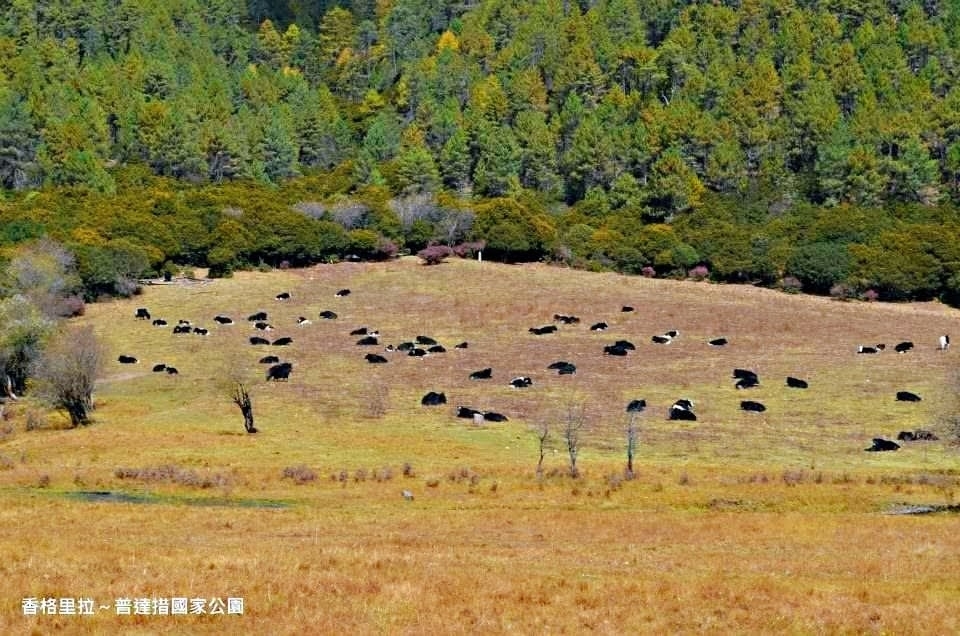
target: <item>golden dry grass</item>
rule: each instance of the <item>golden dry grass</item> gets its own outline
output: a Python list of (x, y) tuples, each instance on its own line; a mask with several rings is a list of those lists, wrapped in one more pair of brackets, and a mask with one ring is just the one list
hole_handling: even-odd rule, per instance
[[(343, 264), (298, 271), (246, 273), (210, 283), (148, 287), (143, 297), (90, 306), (84, 319), (104, 337), (110, 358), (98, 389), (96, 423), (82, 430), (63, 430), (55, 413), (40, 430), (24, 430), (29, 404), (14, 407), (0, 446), (0, 520), (5, 531), (1, 633), (357, 633), (958, 633), (960, 535), (955, 517), (886, 515), (897, 504), (953, 504), (958, 483), (957, 450), (945, 442), (910, 444), (897, 453), (863, 453), (872, 436), (894, 437), (900, 429), (929, 428), (946, 437), (944, 418), (953, 412), (955, 352), (936, 352), (936, 337), (954, 331), (955, 311), (936, 304), (880, 305), (791, 296), (761, 289), (633, 278), (550, 268), (455, 261), (429, 268), (406, 259), (386, 264)], [(90, 617), (22, 616), (22, 597), (95, 597), (244, 597), (245, 616), (116, 616), (111, 608)], [(386, 344), (430, 334), (449, 348), (448, 353), (417, 360), (393, 353), (387, 365), (371, 365), (349, 331), (359, 325), (379, 329)], [(565, 407), (585, 403), (589, 421), (580, 458), (581, 479), (569, 479), (558, 428)], [(641, 417), (636, 479), (624, 481), (624, 405), (639, 396), (651, 405)], [(228, 392), (234, 378), (248, 382), (261, 433), (248, 437)], [(132, 318), (138, 305), (172, 322), (184, 317), (211, 329), (211, 336), (177, 335)], [(293, 336), (292, 347), (252, 347), (246, 315), (261, 309), (270, 312), (271, 338)], [(267, 383), (257, 359), (271, 352), (295, 363), (289, 383)], [(506, 413), (511, 421), (479, 427), (452, 414), (457, 403)], [(534, 427), (546, 422), (555, 429), (543, 479), (537, 481)], [(857, 356), (855, 346), (910, 339), (918, 348), (906, 355)], [(680, 396), (695, 400), (700, 422), (667, 422), (665, 409)], [(537, 338), (527, 327), (550, 324), (554, 313), (579, 315), (583, 322)], [(733, 366), (758, 370), (762, 387), (736, 392), (729, 376)], [(151, 503), (87, 501), (73, 496), (80, 490), (145, 496)], [(602, 347), (622, 337), (638, 345), (625, 359), (601, 355)], [(429, 389), (446, 392), (448, 407), (423, 409), (418, 398)], [(577, 363), (576, 376), (556, 376), (544, 368), (559, 358)], [(652, 345), (649, 336), (675, 327), (682, 335), (668, 346)], [(298, 486), (283, 471), (303, 465), (317, 477)], [(762, 416), (739, 411), (740, 399), (761, 400), (769, 409)], [(791, 391), (782, 385), (787, 374), (809, 379), (809, 391)], [(534, 387), (514, 391), (506, 383), (514, 374), (534, 377)], [(488, 366), (495, 370), (491, 382), (469, 381), (468, 372)], [(893, 401), (901, 388), (923, 395), (918, 405)], [(150, 373), (155, 361), (179, 367), (179, 377)], [(709, 348), (704, 341), (721, 335), (731, 340), (727, 348)], [(135, 367), (114, 362), (121, 352), (141, 358)], [(222, 312), (238, 323), (220, 328), (211, 319)], [(593, 334), (587, 326), (603, 319), (610, 330)], [(323, 309), (337, 311), (339, 320), (319, 321)], [(272, 298), (283, 290), (294, 296), (284, 304)], [(346, 299), (332, 295), (343, 286), (354, 290)], [(300, 314), (314, 323), (297, 328)], [(119, 476), (122, 468), (144, 478)]]

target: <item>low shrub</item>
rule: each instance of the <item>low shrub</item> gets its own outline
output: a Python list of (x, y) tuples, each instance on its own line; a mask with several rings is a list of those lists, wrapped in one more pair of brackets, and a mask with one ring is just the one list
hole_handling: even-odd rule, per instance
[(800, 293), (804, 287), (798, 278), (791, 276), (785, 276), (780, 282), (779, 286), (782, 291), (793, 294)]
[(845, 283), (837, 283), (830, 288), (829, 295), (836, 300), (849, 300), (857, 297), (857, 292), (855, 287)]
[(175, 465), (163, 465), (155, 467), (135, 468), (124, 467), (118, 468), (114, 471), (115, 478), (128, 479), (150, 483), (169, 483), (193, 488), (206, 489), (217, 487), (226, 487), (232, 485), (232, 479), (228, 476), (218, 473), (202, 475), (193, 470), (181, 468)]
[(301, 464), (296, 466), (286, 467), (283, 472), (283, 479), (292, 479), (297, 485), (316, 480), (316, 473), (305, 465)]
[(441, 263), (448, 257), (454, 254), (453, 249), (445, 245), (431, 245), (417, 252), (417, 256), (423, 260), (425, 265), (437, 265)]

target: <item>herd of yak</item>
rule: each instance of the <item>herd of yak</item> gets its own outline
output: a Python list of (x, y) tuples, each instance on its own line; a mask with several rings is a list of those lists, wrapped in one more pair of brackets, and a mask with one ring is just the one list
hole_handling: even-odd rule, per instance
[[(446, 352), (445, 348), (430, 336), (418, 335), (412, 340), (395, 345), (385, 345), (384, 351), (419, 357)], [(248, 337), (250, 345), (286, 346), (293, 344), (293, 337), (285, 336), (271, 340), (264, 336), (273, 329), (266, 311), (258, 311), (247, 318), (253, 329), (262, 334)], [(287, 381), (293, 370), (292, 362), (281, 362), (278, 355), (265, 355), (258, 362), (269, 365), (266, 374), (266, 381)], [(668, 420), (697, 421), (693, 400), (681, 397), (671, 405), (667, 413)], [(503, 422), (508, 420), (507, 416), (493, 411), (485, 411), (459, 405), (456, 409), (457, 417), (480, 421)], [(536, 337), (558, 332), (557, 324), (570, 325), (581, 323), (579, 317), (554, 313), (552, 324), (529, 328), (528, 332)], [(757, 372), (747, 369), (735, 368), (731, 377), (737, 390), (744, 390), (759, 386), (760, 380)], [(360, 327), (350, 331), (350, 336), (361, 336), (355, 343), (359, 346), (380, 346), (380, 335), (378, 331)], [(625, 356), (637, 348), (632, 342), (621, 339), (603, 347), (603, 355)], [(179, 319), (171, 333), (205, 336), (211, 332), (206, 328), (193, 325), (189, 320)], [(898, 441), (936, 440), (937, 436), (929, 430), (900, 431)], [(872, 446), (864, 450), (873, 452), (898, 450), (901, 445), (891, 440), (874, 437)], [(545, 368), (560, 375), (576, 374), (576, 364), (560, 359)], [(421, 398), (422, 406), (437, 406), (447, 404), (446, 395), (441, 392), (430, 391)], [(679, 330), (672, 329), (649, 338), (653, 344), (668, 345), (681, 336)], [(151, 321), (154, 327), (168, 327), (167, 321), (161, 318), (153, 318), (146, 307), (136, 309), (135, 319)], [(742, 400), (739, 407), (745, 411), (759, 413), (766, 412), (766, 405), (754, 400)], [(469, 380), (482, 381), (492, 379), (492, 368), (488, 367), (469, 373)], [(626, 413), (641, 413), (648, 407), (644, 399), (633, 399), (626, 406)], [(519, 376), (510, 380), (510, 387), (522, 389), (533, 386), (533, 379), (527, 376)], [(857, 346), (857, 354), (879, 354), (886, 349), (885, 344)], [(785, 386), (792, 389), (808, 389), (807, 380), (789, 376), (785, 380)], [(156, 363), (152, 372), (178, 375), (179, 369), (164, 363)], [(389, 358), (377, 353), (367, 353), (364, 357), (369, 364), (382, 364), (389, 362)], [(896, 401), (919, 402), (921, 397), (909, 391), (898, 391)], [(893, 346), (896, 353), (907, 353), (914, 348), (913, 342), (905, 341)], [(212, 320), (221, 326), (234, 325), (234, 320), (228, 316), (217, 315)], [(728, 344), (727, 338), (719, 337), (706, 341), (710, 347), (722, 347)], [(320, 320), (335, 320), (339, 315), (329, 309), (318, 314)], [(122, 364), (134, 364), (139, 362), (135, 356), (119, 355), (118, 362)], [(945, 352), (951, 342), (948, 335), (941, 335), (938, 349)], [(601, 332), (610, 327), (605, 321), (590, 325), (590, 331)], [(288, 291), (275, 295), (275, 301), (289, 301), (292, 297)], [(309, 317), (300, 316), (296, 323), (302, 327), (311, 324)], [(341, 298), (350, 295), (351, 289), (341, 289), (334, 294)], [(455, 348), (466, 349), (470, 344), (461, 341)], [(633, 312), (633, 307), (624, 305), (620, 312)]]

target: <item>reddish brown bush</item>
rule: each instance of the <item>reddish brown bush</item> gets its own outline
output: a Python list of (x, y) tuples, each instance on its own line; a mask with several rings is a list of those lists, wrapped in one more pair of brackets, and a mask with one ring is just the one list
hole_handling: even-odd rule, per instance
[(417, 252), (417, 256), (423, 260), (425, 265), (437, 265), (443, 262), (447, 257), (451, 256), (454, 252), (449, 246), (443, 245), (431, 245)]

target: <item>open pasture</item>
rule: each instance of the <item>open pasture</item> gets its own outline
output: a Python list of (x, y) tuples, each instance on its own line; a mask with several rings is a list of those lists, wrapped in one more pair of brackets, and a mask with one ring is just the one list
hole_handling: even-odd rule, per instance
[[(787, 295), (769, 290), (456, 260), (431, 268), (405, 258), (384, 264), (343, 264), (265, 273), (239, 273), (232, 279), (150, 286), (137, 298), (91, 305), (79, 322), (93, 324), (108, 349), (92, 427), (67, 431), (60, 416), (18, 403), (0, 445), (0, 516), (8, 538), (0, 628), (3, 633), (221, 633), (229, 628), (251, 633), (805, 633), (956, 633), (960, 531), (953, 515), (885, 515), (902, 504), (952, 506), (960, 479), (948, 418), (955, 412), (956, 351), (937, 351), (938, 335), (956, 332), (956, 311), (937, 304), (880, 305)], [(107, 605), (118, 597), (244, 597), (244, 616), (117, 616), (112, 606), (91, 616), (22, 616), (22, 597), (90, 596)], [(641, 397), (648, 406), (636, 419), (639, 435), (634, 480), (624, 479), (626, 404)], [(872, 439), (920, 428), (936, 431), (941, 441), (906, 443), (895, 453), (864, 453)], [(563, 420), (583, 409), (578, 480), (568, 476)], [(259, 434), (247, 435), (230, 392), (237, 380), (249, 387)], [(418, 358), (384, 348), (430, 335), (448, 351)], [(457, 404), (502, 413), (509, 421), (479, 425), (455, 416)], [(680, 397), (693, 400), (698, 421), (667, 421), (667, 409)], [(267, 354), (294, 364), (288, 381), (266, 382)], [(731, 373), (735, 367), (756, 371), (761, 385), (737, 391)], [(537, 478), (537, 429), (549, 431), (543, 478)], [(555, 323), (554, 313), (581, 318), (542, 336), (527, 330)], [(603, 347), (624, 338), (637, 346), (625, 356), (603, 355)], [(209, 330), (209, 335), (171, 333), (181, 318)], [(359, 326), (380, 332), (378, 346), (357, 346)], [(445, 392), (447, 405), (424, 408), (419, 399), (429, 391)], [(576, 364), (576, 374), (561, 376), (545, 367), (559, 359)], [(260, 333), (246, 317), (265, 310), (272, 330)], [(254, 335), (294, 340), (287, 346), (249, 345)], [(162, 328), (134, 318), (138, 306), (169, 323)], [(880, 355), (856, 354), (857, 345), (887, 344)], [(740, 400), (762, 401), (763, 413), (742, 412)], [(651, 336), (679, 330), (670, 344), (653, 344)], [(787, 375), (808, 380), (809, 389), (787, 388)], [(916, 392), (922, 402), (897, 402), (896, 391)], [(470, 372), (492, 367), (490, 380), (469, 380)], [(533, 386), (515, 390), (508, 382), (527, 375)], [(157, 363), (175, 366), (178, 375), (151, 372)], [(892, 345), (909, 339), (917, 346), (898, 355)], [(367, 352), (384, 355), (386, 365), (365, 362)], [(119, 364), (119, 355), (135, 356), (139, 364)], [(216, 315), (232, 316), (234, 325), (217, 324)], [(596, 333), (588, 327), (601, 320), (610, 328)], [(729, 344), (712, 348), (706, 341), (721, 337)], [(27, 417), (42, 425), (25, 431)]]

